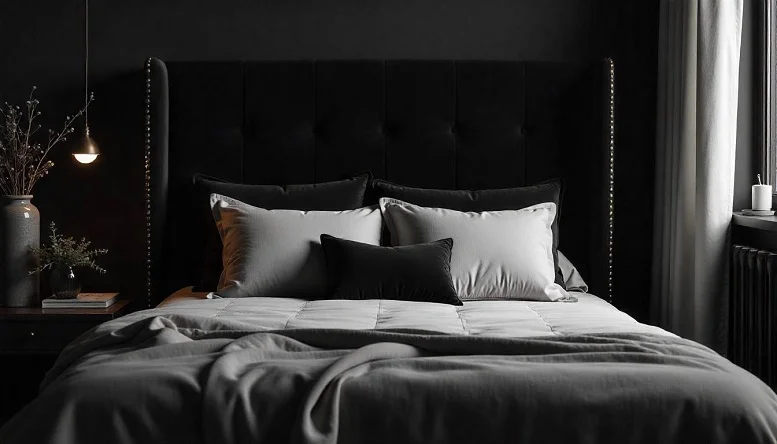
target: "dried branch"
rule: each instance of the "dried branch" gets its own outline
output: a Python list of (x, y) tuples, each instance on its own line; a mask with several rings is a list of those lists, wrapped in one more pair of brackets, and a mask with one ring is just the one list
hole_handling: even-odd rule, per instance
[(63, 126), (59, 131), (48, 129), (48, 139), (45, 146), (40, 142), (35, 142), (35, 137), (41, 126), (34, 121), (42, 114), (38, 109), (39, 101), (33, 97), (37, 87), (33, 87), (24, 109), (18, 106), (5, 103), (0, 109), (0, 193), (8, 195), (30, 195), (37, 181), (48, 174), (54, 163), (48, 159), (49, 152), (59, 144), (66, 141), (68, 135), (74, 132), (74, 124), (77, 119), (82, 116), (93, 100), (92, 94), (82, 109), (72, 116), (66, 116)]

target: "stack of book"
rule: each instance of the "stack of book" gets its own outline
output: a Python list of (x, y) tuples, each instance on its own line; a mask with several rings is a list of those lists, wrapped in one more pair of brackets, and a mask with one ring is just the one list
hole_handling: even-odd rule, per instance
[(51, 308), (93, 308), (102, 309), (107, 308), (119, 300), (119, 293), (82, 293), (73, 299), (57, 299), (53, 297), (47, 298), (42, 301), (42, 308), (50, 309)]

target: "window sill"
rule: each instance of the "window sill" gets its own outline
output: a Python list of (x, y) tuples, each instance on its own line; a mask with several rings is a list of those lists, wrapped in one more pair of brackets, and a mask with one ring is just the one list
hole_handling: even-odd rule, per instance
[(741, 212), (734, 212), (732, 222), (734, 226), (744, 227), (774, 232), (777, 232), (777, 215), (771, 216), (746, 216)]

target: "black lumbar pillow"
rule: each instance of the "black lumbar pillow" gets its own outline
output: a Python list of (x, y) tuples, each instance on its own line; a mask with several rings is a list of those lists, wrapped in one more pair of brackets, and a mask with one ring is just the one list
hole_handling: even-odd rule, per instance
[(352, 300), (381, 299), (444, 303), (454, 305), (463, 305), (459, 299), (453, 286), (450, 271), (450, 263), (453, 241), (449, 238), (427, 243), (395, 247), (381, 247), (338, 238), (322, 233), (321, 242), (326, 260), (330, 299), (348, 299)]

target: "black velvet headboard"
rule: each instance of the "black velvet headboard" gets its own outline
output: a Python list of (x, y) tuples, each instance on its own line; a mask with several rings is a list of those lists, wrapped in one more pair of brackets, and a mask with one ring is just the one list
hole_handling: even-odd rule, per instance
[(477, 189), (522, 186), (558, 176), (565, 180), (560, 231), (560, 249), (572, 260), (589, 284), (592, 293), (611, 299), (612, 271), (614, 108), (614, 68), (611, 60), (592, 63), (497, 61), (389, 61), (165, 62), (150, 58), (146, 65), (146, 181), (148, 248), (148, 303), (151, 307), (176, 289), (199, 282), (204, 249), (201, 222), (192, 204), (192, 174), (199, 172), (237, 182), (285, 184), (335, 180), (368, 169), (377, 177), (412, 186), (449, 189)]

